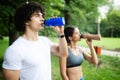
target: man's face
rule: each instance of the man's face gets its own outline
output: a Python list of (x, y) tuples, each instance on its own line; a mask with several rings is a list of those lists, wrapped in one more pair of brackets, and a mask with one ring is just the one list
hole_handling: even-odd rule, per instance
[(33, 31), (38, 31), (42, 29), (44, 29), (44, 21), (43, 14), (40, 12), (35, 12), (31, 15), (30, 22), (29, 20), (26, 24), (26, 30), (29, 29)]

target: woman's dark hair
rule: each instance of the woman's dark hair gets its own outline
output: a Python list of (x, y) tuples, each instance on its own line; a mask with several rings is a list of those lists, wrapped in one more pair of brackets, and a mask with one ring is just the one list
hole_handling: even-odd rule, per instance
[(75, 26), (68, 26), (64, 29), (65, 37), (66, 39), (68, 44), (70, 44), (70, 42), (69, 37), (73, 35), (75, 28)]
[(34, 2), (28, 2), (30, 3), (25, 3), (20, 6), (16, 11), (15, 16), (15, 26), (18, 31), (20, 31), (24, 32), (25, 30), (25, 23), (29, 21), (30, 21), (31, 15), (35, 12), (41, 12), (43, 15), (44, 17), (44, 10), (43, 6), (38, 3)]

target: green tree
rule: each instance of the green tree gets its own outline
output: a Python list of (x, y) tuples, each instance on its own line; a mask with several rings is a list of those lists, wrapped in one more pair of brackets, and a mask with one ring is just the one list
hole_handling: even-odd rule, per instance
[[(0, 0), (0, 15), (1, 13), (0, 18), (0, 24), (1, 22), (0, 27), (0, 35), (3, 36), (9, 36), (9, 45), (16, 39), (19, 34), (15, 29), (14, 22), (14, 14), (17, 7), (24, 2), (25, 4), (25, 0), (16, 0), (18, 1), (14, 0)], [(60, 14), (60, 11), (52, 7), (56, 7), (53, 5), (56, 5), (57, 1), (55, 2), (51, 0), (46, 0), (48, 1), (44, 0), (28, 0), (31, 1), (35, 1), (40, 3), (44, 5), (45, 5), (46, 9), (46, 14), (47, 16), (58, 15)], [(48, 30), (47, 29), (45, 33), (47, 33)], [(59, 5), (60, 6), (61, 6), (60, 2)], [(61, 0), (57, 0), (59, 1)], [(51, 30), (50, 32), (52, 32)]]
[[(100, 14), (98, 12), (98, 7), (109, 3), (109, 1), (105, 0), (96, 0), (98, 1), (94, 0), (86, 0), (88, 1), (84, 0), (65, 0), (66, 2), (68, 1), (70, 2), (66, 3), (65, 12), (68, 12), (64, 14), (67, 16), (68, 16), (69, 20), (70, 21), (67, 21), (68, 24), (66, 25), (75, 25), (79, 26), (80, 30), (84, 32), (88, 32), (95, 33), (97, 32), (97, 19)], [(66, 20), (68, 20), (67, 18)]]
[(0, 28), (0, 34), (5, 36), (9, 36), (9, 40), (10, 40), (9, 44), (11, 44), (11, 42), (15, 40), (16, 36), (14, 35), (16, 35), (16, 31), (13, 24), (13, 16), (15, 11), (16, 5), (15, 1), (13, 4), (10, 0), (0, 0), (0, 15), (1, 13), (0, 18), (0, 24), (1, 22), (0, 26), (1, 30)]
[[(89, 32), (96, 33), (96, 20), (99, 14), (97, 10), (97, 7), (101, 5), (105, 2), (105, 3), (109, 1), (105, 0), (89, 0), (91, 1), (87, 0), (88, 1), (84, 0), (27, 0), (30, 1), (34, 1), (39, 2), (39, 3), (44, 5), (46, 12), (46, 14), (45, 19), (46, 19), (52, 16), (56, 16), (65, 17), (65, 19), (66, 25), (70, 25), (70, 24), (79, 26), (80, 30), (82, 30), (84, 32)], [(16, 8), (22, 3), (26, 1), (24, 0), (0, 0), (0, 24), (1, 22), (0, 27), (0, 35), (7, 36), (9, 36), (9, 44), (10, 44), (16, 39), (19, 34), (15, 29), (13, 22), (14, 21), (13, 19)], [(45, 30), (44, 32), (40, 32), (40, 34), (49, 35), (55, 35), (55, 34), (52, 30), (51, 28), (45, 28)]]
[(111, 14), (107, 15), (108, 25), (109, 23), (109, 29), (111, 34), (109, 35), (112, 37), (120, 37), (119, 35), (120, 31), (120, 11), (113, 11)]

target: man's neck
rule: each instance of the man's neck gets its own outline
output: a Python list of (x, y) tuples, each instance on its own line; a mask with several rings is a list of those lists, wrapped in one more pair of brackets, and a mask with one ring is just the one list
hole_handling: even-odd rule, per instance
[(35, 41), (38, 40), (38, 32), (27, 31), (21, 36), (24, 38), (31, 41)]

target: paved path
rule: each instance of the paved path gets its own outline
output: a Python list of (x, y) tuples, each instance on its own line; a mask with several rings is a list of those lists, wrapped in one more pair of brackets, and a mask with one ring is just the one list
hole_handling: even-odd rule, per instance
[(112, 56), (120, 57), (120, 52), (115, 51), (103, 50), (102, 48), (101, 53), (105, 55)]
[[(120, 57), (120, 52), (107, 50), (101, 49), (101, 53), (102, 55), (106, 55), (111, 56)], [(88, 52), (90, 52), (89, 48), (85, 47), (81, 47), (83, 48)]]

